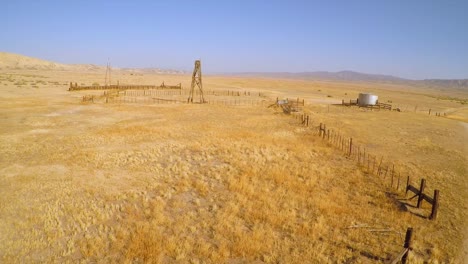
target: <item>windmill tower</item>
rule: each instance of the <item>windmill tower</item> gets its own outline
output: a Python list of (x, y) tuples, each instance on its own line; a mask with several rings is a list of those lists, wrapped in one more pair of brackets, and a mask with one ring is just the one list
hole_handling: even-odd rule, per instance
[(200, 60), (196, 60), (194, 70), (192, 75), (192, 79), (191, 88), (188, 99), (188, 103), (193, 103), (193, 99), (195, 91), (195, 86), (197, 86), (199, 90), (200, 96), (200, 103), (205, 103), (203, 92), (202, 81), (201, 65), (201, 61)]
[(106, 87), (111, 85), (111, 67), (109, 61), (106, 66), (105, 84)]

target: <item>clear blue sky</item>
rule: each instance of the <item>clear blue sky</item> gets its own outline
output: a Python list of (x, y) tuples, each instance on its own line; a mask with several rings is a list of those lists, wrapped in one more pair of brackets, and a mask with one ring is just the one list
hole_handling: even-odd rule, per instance
[(40, 1), (2, 0), (0, 22), (2, 26), (0, 33), (0, 50), (65, 63), (89, 63), (105, 65), (109, 57), (114, 67), (155, 67), (191, 70), (195, 59), (201, 58), (204, 72), (261, 72), (280, 71), (297, 72), (322, 70), (327, 71), (353, 70), (362, 72), (389, 74), (413, 79), (432, 78), (468, 78), (468, 0), (433, 1), (429, 0), (307, 1), (221, 1), (98, 1), (65, 1)]

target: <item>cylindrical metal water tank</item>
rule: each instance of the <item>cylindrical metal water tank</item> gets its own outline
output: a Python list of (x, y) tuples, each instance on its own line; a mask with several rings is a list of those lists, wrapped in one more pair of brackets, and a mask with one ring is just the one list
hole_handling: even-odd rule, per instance
[(376, 105), (378, 100), (378, 97), (379, 96), (368, 93), (360, 93), (358, 99), (358, 105), (361, 106)]

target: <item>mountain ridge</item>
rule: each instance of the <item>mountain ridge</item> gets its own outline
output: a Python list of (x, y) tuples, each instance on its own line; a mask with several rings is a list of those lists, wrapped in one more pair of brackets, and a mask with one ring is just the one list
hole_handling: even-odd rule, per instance
[(290, 79), (311, 80), (321, 80), (344, 81), (370, 82), (391, 83), (419, 85), (423, 85), (433, 87), (447, 87), (460, 89), (464, 89), (468, 88), (468, 79), (427, 79), (417, 80), (407, 79), (391, 75), (363, 73), (349, 70), (342, 71), (334, 72), (325, 71), (303, 72), (251, 72), (229, 73), (227, 75), (235, 76), (250, 77), (282, 78)]
[[(389, 83), (396, 83), (416, 85), (423, 85), (433, 87), (464, 89), (468, 89), (468, 79), (435, 79), (413, 80), (390, 75), (380, 74), (374, 74), (364, 73), (348, 70), (335, 72), (325, 71), (301, 72), (246, 72), (232, 73), (214, 74), (218, 75), (253, 77), (282, 78), (291, 79), (315, 80), (350, 81), (355, 81)], [(0, 69), (21, 70), (21, 69), (32, 70), (53, 70), (76, 71), (104, 71), (107, 67), (93, 64), (64, 64), (22, 55), (18, 54), (4, 52), (0, 52)], [(113, 67), (113, 70), (118, 70), (142, 73), (171, 74), (186, 74), (187, 72), (178, 70), (154, 68), (119, 68)]]
[[(0, 69), (13, 70), (52, 70), (75, 71), (104, 71), (107, 67), (93, 64), (64, 64), (22, 55), (18, 54), (4, 52), (0, 52)], [(118, 70), (136, 72), (143, 72), (163, 74), (182, 74), (186, 72), (182, 71), (174, 70), (170, 69), (150, 68), (124, 68), (112, 67), (113, 70)]]

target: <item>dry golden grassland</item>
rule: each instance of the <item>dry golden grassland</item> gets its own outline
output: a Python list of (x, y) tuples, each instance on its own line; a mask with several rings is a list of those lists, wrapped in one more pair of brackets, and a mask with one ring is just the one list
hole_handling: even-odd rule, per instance
[[(89, 85), (102, 79), (103, 73), (16, 71), (1, 74), (0, 110), (0, 260), (5, 263), (16, 262), (232, 263), (375, 263), (387, 261), (401, 251), (406, 227), (415, 228), (414, 249), (411, 255), (412, 262), (459, 263), (463, 261), (463, 242), (467, 235), (466, 128), (460, 120), (467, 120), (463, 104), (433, 98), (439, 91), (390, 85), (321, 82), (225, 77), (204, 77), (205, 89), (264, 91), (272, 104), (277, 97), (300, 97), (306, 100), (305, 112), (312, 116), (312, 127), (322, 122), (350, 136), (376, 154), (397, 162), (404, 172), (428, 179), (428, 188), (440, 188), (442, 200), (438, 221), (431, 221), (404, 210), (395, 199), (395, 193), (379, 178), (369, 175), (351, 160), (316, 136), (316, 130), (298, 125), (297, 119), (265, 106), (252, 106), (127, 104), (81, 103), (81, 97), (91, 92), (68, 92), (68, 81)], [(398, 104), (451, 111), (455, 119), (431, 117), (422, 112), (376, 112), (330, 106), (326, 104), (356, 97), (360, 89), (370, 90)], [(189, 87), (190, 75), (132, 75), (117, 71), (113, 77), (121, 83), (174, 84), (181, 82), (183, 87)], [(13, 83), (19, 80), (28, 83), (19, 87)], [(464, 97), (457, 92), (449, 96)], [(425, 204), (424, 213), (431, 211)]]

